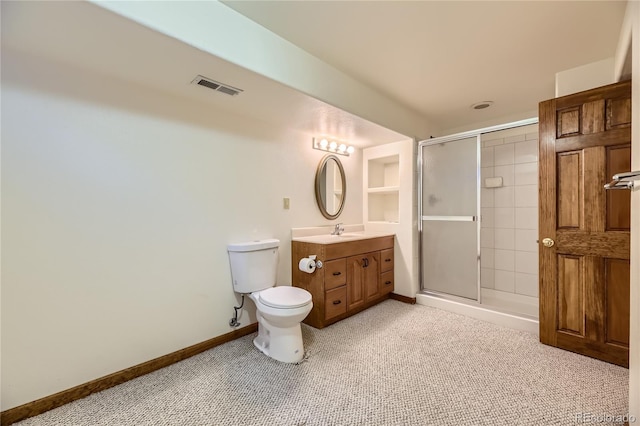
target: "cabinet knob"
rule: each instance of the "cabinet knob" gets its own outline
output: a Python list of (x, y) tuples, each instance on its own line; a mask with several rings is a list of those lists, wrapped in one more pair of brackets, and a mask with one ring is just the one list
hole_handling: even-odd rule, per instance
[(341, 300), (335, 300), (331, 303), (333, 303), (333, 305), (337, 305), (341, 304)]
[(386, 280), (385, 285), (389, 285), (393, 282), (390, 281), (387, 281)]
[(362, 259), (363, 263), (363, 267), (368, 267), (369, 263), (369, 262), (368, 258), (364, 258)]
[(337, 276), (341, 275), (341, 272), (337, 271), (339, 272), (333, 272), (334, 277), (335, 276)]
[(391, 260), (392, 259), (389, 258), (385, 259), (385, 262), (390, 262)]

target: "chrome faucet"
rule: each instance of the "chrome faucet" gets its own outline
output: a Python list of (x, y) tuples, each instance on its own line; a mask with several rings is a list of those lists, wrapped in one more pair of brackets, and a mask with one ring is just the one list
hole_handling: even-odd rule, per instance
[(336, 223), (334, 230), (331, 234), (332, 235), (340, 235), (344, 232), (344, 228), (342, 225), (342, 223), (338, 223), (337, 225)]

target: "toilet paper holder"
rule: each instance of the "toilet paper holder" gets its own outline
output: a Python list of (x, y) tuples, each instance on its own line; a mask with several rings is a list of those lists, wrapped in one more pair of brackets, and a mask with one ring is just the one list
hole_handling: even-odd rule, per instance
[(312, 255), (303, 258), (302, 257), (298, 263), (298, 269), (303, 272), (309, 274), (313, 274), (317, 269), (322, 267), (322, 262), (318, 260), (316, 255)]
[(310, 255), (307, 257), (315, 261), (316, 267), (316, 269), (318, 269), (322, 268), (323, 264), (321, 260), (317, 260), (317, 255)]

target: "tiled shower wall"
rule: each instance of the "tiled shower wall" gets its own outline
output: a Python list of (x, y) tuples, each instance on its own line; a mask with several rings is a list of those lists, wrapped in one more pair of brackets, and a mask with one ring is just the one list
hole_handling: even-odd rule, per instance
[[(527, 303), (538, 298), (538, 138), (537, 124), (507, 131), (486, 134), (482, 136), (481, 161), (481, 177), (482, 181), (481, 198), (481, 288), (490, 289), (493, 296), (502, 295), (512, 300), (520, 298)], [(486, 177), (503, 177), (503, 186), (499, 188), (485, 188)]]

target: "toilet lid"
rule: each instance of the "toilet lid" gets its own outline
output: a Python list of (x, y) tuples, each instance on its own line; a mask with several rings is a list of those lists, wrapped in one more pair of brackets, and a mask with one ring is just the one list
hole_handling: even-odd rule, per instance
[(260, 301), (265, 305), (276, 308), (295, 308), (304, 306), (310, 303), (312, 299), (311, 293), (303, 289), (291, 286), (279, 286), (264, 290), (259, 293)]

